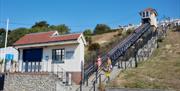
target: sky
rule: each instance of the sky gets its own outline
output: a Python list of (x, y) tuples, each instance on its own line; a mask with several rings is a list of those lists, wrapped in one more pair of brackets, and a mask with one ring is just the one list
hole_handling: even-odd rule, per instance
[(142, 18), (138, 15), (140, 11), (150, 7), (156, 9), (158, 13), (158, 20), (162, 20), (164, 16), (174, 18), (180, 18), (180, 0), (0, 0), (0, 28), (5, 28), (6, 26), (5, 20), (9, 19), (9, 28), (11, 29), (15, 29), (20, 27), (24, 27), (29, 28), (36, 22), (44, 20), (48, 22), (48, 24), (53, 25), (65, 24), (70, 27), (71, 31), (74, 32), (81, 32), (85, 30), (86, 29), (91, 29), (93, 30), (97, 23), (98, 24), (106, 24), (110, 26), (112, 28), (116, 28), (120, 25), (135, 24), (139, 24)]

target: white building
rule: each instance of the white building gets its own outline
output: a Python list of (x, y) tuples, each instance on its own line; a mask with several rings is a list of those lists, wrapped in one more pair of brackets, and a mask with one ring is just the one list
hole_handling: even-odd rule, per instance
[(7, 47), (6, 49), (4, 48), (0, 48), (0, 59), (1, 63), (5, 58), (6, 62), (3, 63), (7, 66), (5, 66), (1, 64), (0, 66), (1, 72), (3, 72), (5, 71), (3, 70), (8, 71), (10, 70), (12, 65), (11, 64), (11, 63), (19, 61), (18, 60), (18, 52), (15, 48), (11, 47)]
[(86, 42), (82, 33), (74, 34), (58, 35), (60, 34), (56, 31), (48, 31), (50, 32), (45, 32), (28, 34), (24, 36), (14, 43), (14, 47), (19, 51), (19, 71), (22, 72), (58, 72), (65, 71), (66, 73), (70, 73), (72, 76), (72, 80), (78, 84), (80, 80), (81, 76), (81, 62), (85, 63), (84, 62), (84, 47), (86, 44)]
[(175, 26), (180, 26), (180, 19), (175, 19), (171, 20), (171, 23)]
[(150, 24), (156, 27), (157, 27), (157, 21), (156, 16), (158, 15), (156, 10), (151, 8), (148, 8), (140, 12), (140, 14), (142, 19), (142, 23), (146, 23), (150, 22)]

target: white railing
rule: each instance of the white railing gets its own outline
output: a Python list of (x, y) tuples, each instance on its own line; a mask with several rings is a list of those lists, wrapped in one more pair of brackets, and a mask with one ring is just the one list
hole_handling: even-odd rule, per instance
[(23, 72), (42, 72), (42, 62), (23, 62), (22, 64)]

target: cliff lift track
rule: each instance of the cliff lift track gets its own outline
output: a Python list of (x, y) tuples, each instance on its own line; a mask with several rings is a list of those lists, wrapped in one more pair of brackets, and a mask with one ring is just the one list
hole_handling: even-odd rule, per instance
[[(127, 50), (127, 49), (133, 45), (146, 31), (149, 31), (147, 30), (151, 28), (149, 27), (151, 27), (149, 23), (144, 23), (146, 24), (143, 24), (137, 28), (134, 32), (134, 33), (131, 34), (121, 42), (118, 44), (106, 54), (101, 57), (102, 58), (102, 62), (101, 67), (104, 67), (104, 65), (107, 59), (107, 55), (110, 56), (110, 57), (112, 61), (112, 65), (115, 65), (117, 62), (118, 58), (124, 54)], [(86, 69), (84, 72), (85, 79), (88, 79), (96, 70), (96, 69), (95, 65), (91, 63)], [(98, 73), (100, 73), (99, 71), (101, 70), (98, 70)]]

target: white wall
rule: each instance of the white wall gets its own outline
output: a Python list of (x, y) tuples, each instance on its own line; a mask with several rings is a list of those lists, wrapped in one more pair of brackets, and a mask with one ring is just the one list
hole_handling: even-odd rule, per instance
[(143, 16), (143, 12), (141, 12), (141, 16), (143, 19), (146, 18), (150, 18), (150, 24), (155, 26), (156, 28), (157, 26), (157, 19), (155, 13), (149, 11), (148, 10), (149, 16), (146, 16), (146, 12), (148, 11), (144, 11), (145, 12), (145, 16)]
[[(77, 44), (63, 45), (57, 46), (41, 47), (43, 48), (43, 52), (42, 63), (41, 62), (42, 66), (42, 67), (41, 71), (56, 72), (58, 71), (56, 70), (62, 71), (62, 69), (67, 72), (80, 72), (81, 70), (81, 61), (84, 61), (84, 43), (83, 45), (82, 40), (79, 40), (80, 44), (75, 43)], [(53, 63), (52, 65), (52, 49), (62, 49), (60, 48), (65, 48), (65, 58), (64, 63)], [(23, 50), (21, 48), (20, 51), (20, 57), (19, 61), (20, 67), (19, 67), (21, 71), (25, 72), (25, 68), (22, 63), (23, 62), (22, 57)], [(74, 51), (74, 53), (73, 58), (69, 59), (66, 58), (66, 52), (69, 51)], [(46, 56), (50, 57), (49, 58), (47, 62)]]
[[(18, 59), (18, 52), (15, 48), (11, 47), (7, 47), (6, 50), (6, 54), (13, 54), (14, 55), (14, 59), (12, 60), (17, 61)], [(4, 59), (5, 49), (6, 48), (0, 48), (0, 59)]]
[[(78, 51), (81, 49), (79, 49), (79, 45), (77, 44), (72, 45), (58, 46), (47, 47), (43, 48), (43, 57), (42, 62), (43, 60), (44, 64), (43, 70), (46, 71), (46, 70), (51, 71), (57, 71), (58, 68), (56, 67), (59, 66), (59, 68), (62, 68), (66, 71), (77, 72), (75, 71), (80, 71), (80, 58), (81, 60), (80, 56), (81, 57), (80, 55), (82, 55), (82, 52)], [(53, 63), (51, 66), (52, 60), (52, 49), (62, 49), (60, 48), (65, 48), (65, 58), (64, 63)], [(67, 59), (66, 56), (66, 52), (69, 51), (74, 51), (74, 54), (73, 59)], [(47, 62), (46, 57), (47, 56), (49, 56), (49, 60)], [(60, 70), (62, 69), (58, 69)]]
[(155, 25), (153, 26), (157, 27), (157, 21), (156, 17), (154, 13), (152, 13), (150, 17), (151, 21), (151, 25)]

